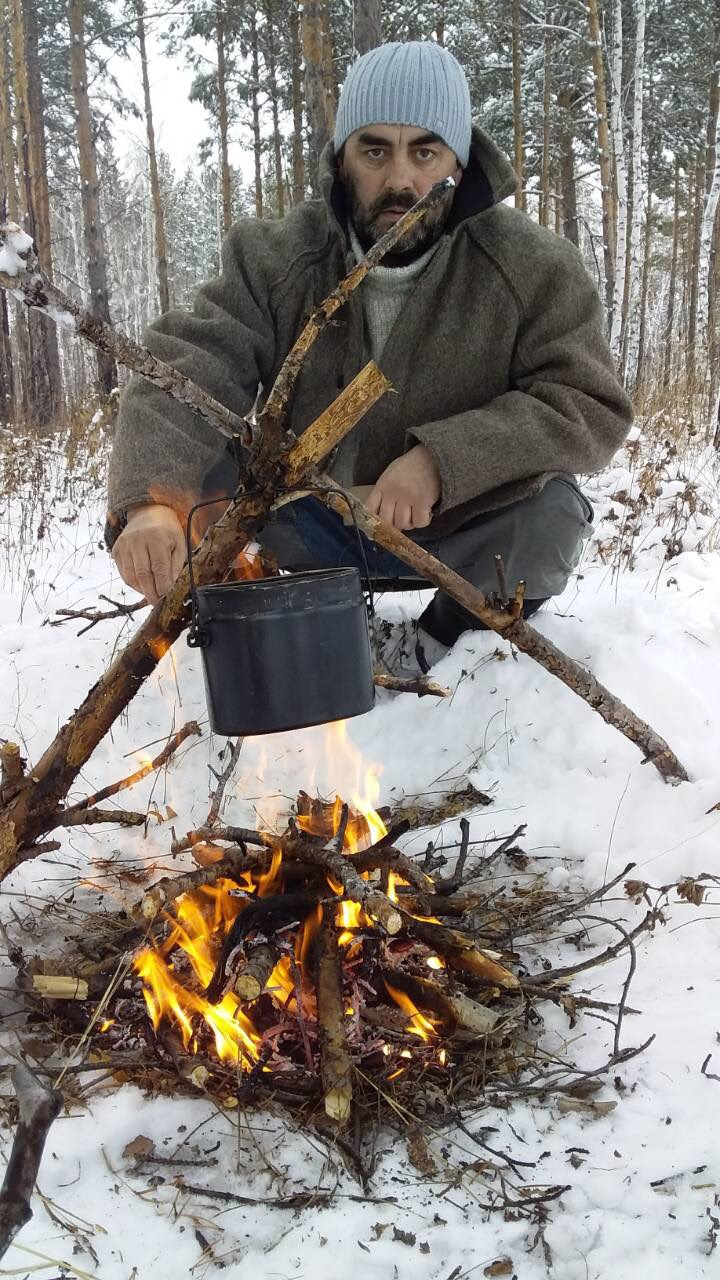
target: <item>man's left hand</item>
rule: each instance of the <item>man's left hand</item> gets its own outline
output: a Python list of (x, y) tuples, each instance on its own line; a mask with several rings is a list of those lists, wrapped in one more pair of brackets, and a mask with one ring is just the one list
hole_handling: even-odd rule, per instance
[(367, 498), (365, 504), (370, 511), (397, 529), (404, 530), (428, 527), (432, 518), (432, 509), (441, 497), (442, 488), (439, 470), (429, 450), (420, 443), (391, 463), (380, 476)]

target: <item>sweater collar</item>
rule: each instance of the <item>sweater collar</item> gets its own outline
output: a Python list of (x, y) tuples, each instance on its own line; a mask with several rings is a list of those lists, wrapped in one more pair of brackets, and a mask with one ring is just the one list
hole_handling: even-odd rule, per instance
[[(507, 157), (480, 126), (473, 125), (469, 160), (456, 194), (444, 234), (452, 234), (456, 228), (468, 219), (501, 202), (514, 193), (518, 184), (517, 176)], [(339, 178), (337, 159), (332, 138), (321, 153), (319, 169), (319, 182), (321, 194), (332, 220), (345, 243), (348, 244), (348, 231), (343, 188)]]

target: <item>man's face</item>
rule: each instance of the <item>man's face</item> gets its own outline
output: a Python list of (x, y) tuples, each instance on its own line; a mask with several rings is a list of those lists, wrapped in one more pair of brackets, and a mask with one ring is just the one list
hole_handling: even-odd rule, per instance
[[(419, 128), (395, 125), (371, 125), (355, 132), (346, 141), (340, 163), (340, 174), (345, 187), (349, 210), (361, 245), (366, 251), (410, 208), (438, 182), (450, 176), (459, 184), (463, 172), (453, 151), (434, 134)], [(395, 251), (384, 260), (389, 264), (401, 265), (416, 259), (438, 240), (447, 221), (455, 194), (453, 190), (401, 238)]]

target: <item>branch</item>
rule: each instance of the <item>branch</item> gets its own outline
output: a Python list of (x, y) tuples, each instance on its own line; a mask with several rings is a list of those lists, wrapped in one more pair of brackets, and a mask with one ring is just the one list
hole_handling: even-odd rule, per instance
[(593, 674), (559, 649), (528, 624), (522, 616), (522, 592), (520, 584), (508, 608), (498, 608), (490, 604), (484, 594), (465, 579), (420, 547), (403, 533), (371, 513), (351, 491), (343, 489), (343, 499), (335, 492), (339, 487), (328, 475), (317, 475), (315, 485), (324, 492), (323, 501), (339, 514), (343, 514), (347, 500), (351, 505), (358, 526), (370, 540), (386, 548), (426, 579), (442, 589), (480, 621), (537, 662), (591, 706), (602, 718), (640, 748), (646, 761), (651, 761), (666, 782), (688, 781), (688, 774), (664, 739), (599, 682)]
[[(201, 730), (197, 721), (191, 721), (171, 737), (164, 748), (153, 760), (142, 766), (132, 774), (103, 788), (86, 799), (77, 803), (70, 808), (62, 811), (58, 814), (59, 826), (85, 825), (88, 821), (87, 814), (91, 807), (131, 787), (151, 773), (159, 769), (168, 761), (183, 742), (190, 736), (201, 736)], [(78, 820), (84, 814), (83, 822)]]
[(325, 1111), (329, 1118), (340, 1125), (349, 1121), (352, 1103), (352, 1064), (348, 1050), (342, 986), (342, 969), (336, 928), (333, 922), (335, 906), (324, 907), (319, 934), (317, 988), (318, 1035), (320, 1051), (320, 1067), (323, 1086)]
[(58, 1091), (47, 1089), (24, 1064), (19, 1063), (11, 1073), (18, 1101), (19, 1121), (0, 1194), (0, 1259), (4, 1256), (18, 1232), (32, 1217), (31, 1201), (47, 1135), (63, 1104), (63, 1097)]

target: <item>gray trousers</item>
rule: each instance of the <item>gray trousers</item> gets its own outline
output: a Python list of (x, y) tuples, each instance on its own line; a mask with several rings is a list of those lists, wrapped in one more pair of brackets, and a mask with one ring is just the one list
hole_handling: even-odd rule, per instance
[[(571, 476), (551, 478), (537, 495), (481, 515), (450, 535), (434, 539), (415, 531), (413, 540), (488, 595), (498, 591), (495, 555), (502, 555), (508, 590), (512, 593), (520, 580), (525, 581), (526, 617), (533, 613), (546, 599), (562, 592), (579, 560), (584, 542), (592, 528), (593, 508)], [(281, 567), (295, 568), (355, 562), (352, 529), (344, 531), (344, 543), (340, 540), (337, 527), (316, 528), (316, 521), (325, 520), (334, 513), (314, 514), (318, 504), (312, 502), (311, 520), (300, 504), (289, 504), (265, 527), (259, 540), (277, 557)], [(481, 626), (476, 619), (443, 592), (438, 592), (420, 619), (421, 625), (438, 640), (451, 645), (463, 631)], [(371, 576), (396, 576), (412, 588), (414, 581), (411, 571), (394, 557), (368, 543)]]

